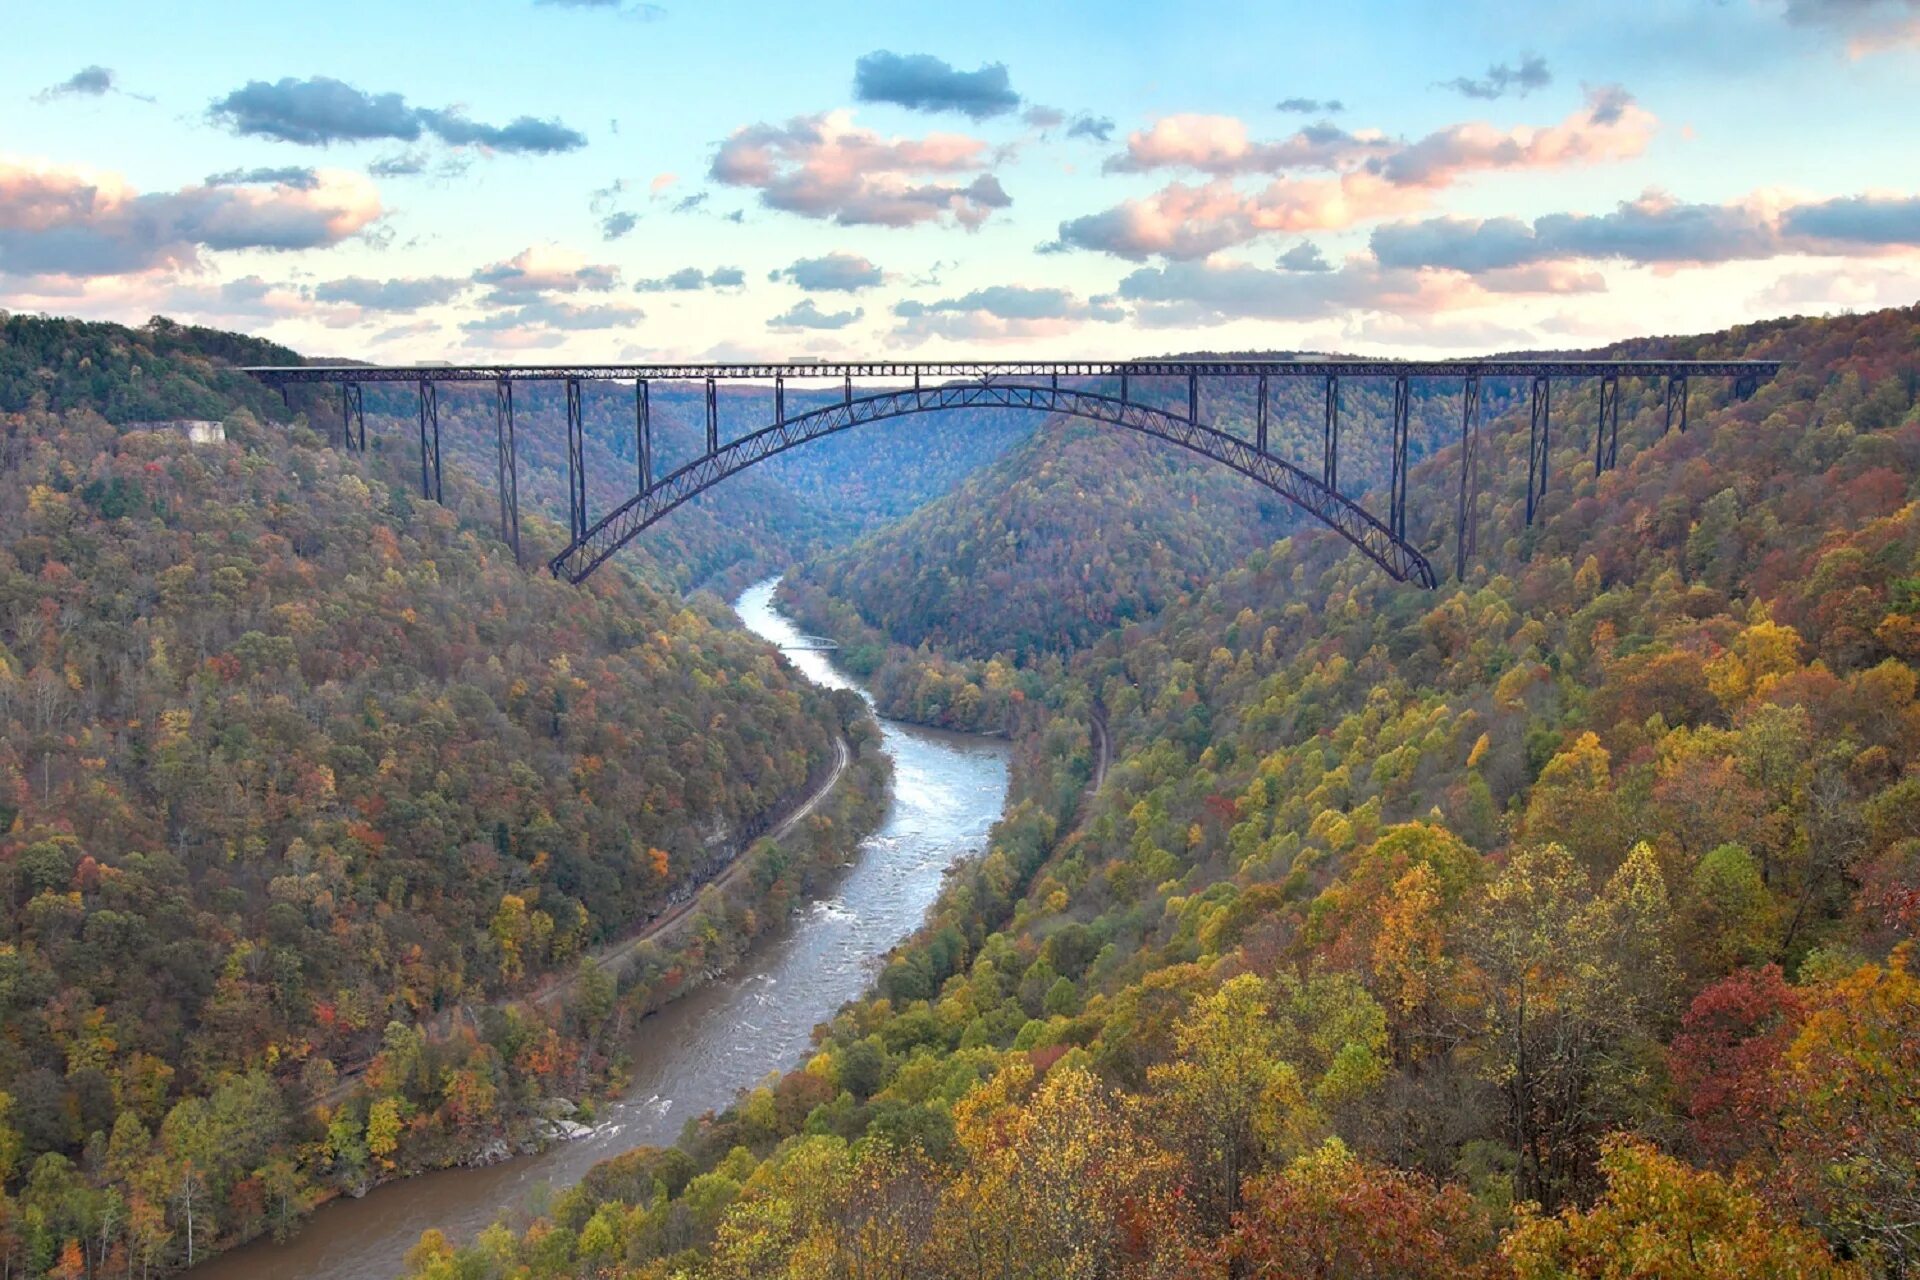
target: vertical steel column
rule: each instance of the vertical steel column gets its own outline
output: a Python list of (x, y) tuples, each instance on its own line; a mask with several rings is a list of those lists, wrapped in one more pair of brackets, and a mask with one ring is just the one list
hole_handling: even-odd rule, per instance
[(718, 417), (715, 379), (708, 377), (705, 384), (706, 424), (706, 453), (710, 456), (718, 451)]
[(1480, 384), (1478, 374), (1468, 374), (1464, 380), (1463, 393), (1463, 414), (1461, 426), (1461, 467), (1457, 521), (1456, 579), (1465, 581), (1468, 557), (1473, 547), (1477, 500)]
[(1124, 366), (1120, 373), (1120, 400), (1124, 406), (1129, 401), (1129, 372)]
[(1325, 409), (1323, 440), (1323, 483), (1328, 490), (1338, 494), (1339, 422), (1339, 406), (1340, 400), (1339, 377), (1334, 374), (1327, 374), (1324, 381)]
[(1688, 383), (1685, 375), (1670, 375), (1667, 382), (1665, 402), (1665, 422), (1662, 435), (1672, 431), (1677, 421), (1680, 432), (1685, 433), (1687, 426)]
[(849, 370), (845, 373), (843, 401), (844, 404), (851, 404), (852, 398), (851, 371)]
[(343, 382), (340, 386), (340, 396), (342, 420), (342, 449), (350, 454), (354, 449), (353, 431), (349, 397), (350, 384)]
[(359, 452), (363, 454), (367, 451), (367, 442), (364, 409), (363, 387), (357, 381), (346, 384), (350, 397), (351, 408), (354, 424), (357, 431), (357, 447)]
[(1526, 510), (1526, 524), (1532, 526), (1547, 489), (1547, 462), (1550, 445), (1550, 378), (1544, 374), (1536, 374), (1533, 381), (1531, 399), (1529, 449), (1529, 465)]
[(426, 409), (427, 383), (423, 379), (417, 383), (417, 399), (422, 497), (430, 499), (432, 495), (431, 484), (431, 460), (429, 456), (430, 447), (426, 422)]
[(417, 384), (421, 462), (422, 497), (439, 502), (442, 496), (439, 428), (437, 410), (437, 388), (433, 382), (422, 378)]
[(1268, 376), (1263, 371), (1258, 378), (1257, 394), (1256, 445), (1258, 451), (1264, 454), (1268, 446)]
[(1190, 374), (1188, 378), (1188, 421), (1198, 424), (1198, 403), (1197, 376)]
[(1390, 524), (1393, 538), (1404, 542), (1406, 533), (1406, 493), (1408, 462), (1408, 439), (1410, 432), (1410, 389), (1407, 375), (1402, 373), (1395, 376), (1393, 392), (1393, 435), (1390, 486)]
[(1618, 435), (1618, 408), (1619, 396), (1617, 375), (1605, 372), (1601, 377), (1599, 387), (1599, 411), (1596, 423), (1594, 473), (1596, 478), (1617, 462)]
[(565, 382), (568, 447), (568, 494), (571, 540), (576, 543), (583, 539), (588, 528), (581, 393), (579, 379), (570, 376)]
[(650, 385), (647, 379), (636, 379), (636, 456), (638, 477), (641, 493), (649, 492), (653, 486), (653, 467), (650, 412)]
[[(776, 373), (775, 384), (775, 409), (774, 424), (778, 425), (786, 420), (784, 404), (784, 376)], [(916, 392), (918, 389), (918, 375), (916, 371)]]
[(502, 516), (502, 536), (512, 549), (517, 564), (521, 563), (517, 490), (517, 446), (515, 431), (512, 383), (504, 378), (496, 381), (496, 426), (499, 456), (499, 488)]

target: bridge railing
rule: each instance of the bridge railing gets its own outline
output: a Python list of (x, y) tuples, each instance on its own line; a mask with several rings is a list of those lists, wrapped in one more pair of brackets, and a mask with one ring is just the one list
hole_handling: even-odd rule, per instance
[[(1596, 477), (1619, 463), (1620, 379), (1664, 382), (1664, 432), (1688, 429), (1688, 394), (1694, 379), (1730, 380), (1741, 397), (1779, 370), (1778, 361), (1712, 360), (1491, 359), (1402, 361), (1300, 357), (1121, 360), (896, 361), (888, 360), (705, 363), (356, 366), (328, 365), (253, 367), (245, 371), (284, 392), (301, 384), (339, 387), (342, 442), (348, 450), (367, 448), (363, 387), (372, 384), (411, 384), (416, 392), (422, 494), (437, 501), (443, 492), (438, 389), (449, 383), (493, 384), (501, 534), (520, 558), (516, 387), (525, 383), (561, 383), (566, 393), (568, 548), (551, 563), (555, 573), (578, 582), (615, 550), (692, 495), (793, 444), (778, 433), (822, 412), (818, 406), (788, 413), (786, 382), (838, 381), (852, 426), (856, 379), (922, 392), (928, 383), (1022, 393), (1012, 407), (1074, 413), (1083, 389), (1061, 387), (1061, 380), (1117, 379), (1119, 413), (1084, 412), (1080, 415), (1149, 432), (1231, 465), (1295, 503), (1352, 542), (1398, 579), (1435, 585), (1426, 557), (1407, 540), (1413, 382), (1457, 379), (1461, 387), (1454, 573), (1463, 579), (1477, 546), (1477, 497), (1481, 481), (1481, 398), (1486, 380), (1516, 380), (1529, 387), (1528, 473), (1524, 520), (1534, 523), (1549, 492), (1553, 383), (1590, 379), (1600, 388), (1592, 458)], [(589, 515), (582, 383), (632, 383), (634, 397), (635, 495), (596, 522)], [(1367, 511), (1341, 492), (1341, 384), (1359, 378), (1391, 380), (1393, 401), (1384, 517)], [(1315, 476), (1270, 452), (1270, 389), (1274, 379), (1318, 379), (1323, 400), (1320, 465)], [(655, 477), (651, 390), (654, 382), (704, 385), (705, 452), (666, 478)], [(1257, 410), (1251, 443), (1201, 421), (1199, 389), (1203, 379), (1254, 383)], [(738, 438), (722, 439), (717, 388), (721, 382), (769, 385), (772, 404), (769, 424)], [(1137, 379), (1184, 379), (1186, 414), (1146, 404), (1132, 395)], [(1165, 416), (1146, 425), (1135, 409)]]

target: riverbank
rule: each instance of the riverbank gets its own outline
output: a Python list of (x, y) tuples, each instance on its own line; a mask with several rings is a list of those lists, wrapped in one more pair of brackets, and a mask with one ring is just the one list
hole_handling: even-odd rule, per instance
[[(730, 1104), (740, 1089), (803, 1060), (817, 1025), (869, 987), (875, 962), (919, 924), (954, 862), (982, 851), (1005, 798), (1008, 750), (1002, 743), (881, 722), (877, 753), (892, 762), (895, 786), (878, 830), (849, 849), (843, 826), (829, 845), (839, 852), (813, 886), (815, 898), (795, 911), (762, 912), (762, 936), (726, 977), (683, 972), (684, 988), (661, 1010), (626, 1027), (627, 1082), (619, 1097), (599, 1108), (588, 1135), (530, 1156), (483, 1168), (445, 1170), (390, 1184), (359, 1200), (341, 1199), (320, 1209), (300, 1235), (283, 1246), (257, 1242), (193, 1273), (218, 1279), (307, 1280), (324, 1276), (391, 1277), (423, 1230), (438, 1226), (453, 1240), (469, 1239), (500, 1215), (539, 1207), (546, 1189), (572, 1185), (599, 1163), (637, 1147), (671, 1144), (687, 1119)], [(736, 605), (750, 628), (777, 645), (799, 634), (772, 606), (770, 580), (747, 592)], [(794, 653), (792, 662), (818, 684), (858, 691), (818, 653)], [(740, 873), (749, 888), (775, 867)], [(682, 932), (698, 937), (706, 928), (689, 923)], [(832, 793), (836, 801), (851, 791), (844, 783)], [(811, 818), (793, 832), (804, 838)]]
[(783, 578), (777, 592), (778, 604), (807, 628), (838, 643), (840, 665), (864, 681), (880, 715), (953, 731), (1014, 737), (1028, 704), (1041, 700), (1045, 688), (1041, 673), (1023, 670), (1003, 658), (963, 659), (899, 644), (861, 617), (852, 606), (804, 580)]

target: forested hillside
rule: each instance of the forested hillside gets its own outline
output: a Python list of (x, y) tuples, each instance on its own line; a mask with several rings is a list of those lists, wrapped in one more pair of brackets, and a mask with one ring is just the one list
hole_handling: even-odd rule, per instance
[[(621, 553), (621, 561), (655, 585), (685, 590), (703, 586), (723, 595), (906, 513), (955, 487), (963, 478), (1032, 431), (1038, 418), (1009, 411), (968, 410), (868, 425), (811, 444), (747, 470), (681, 507)], [(634, 391), (630, 383), (582, 383), (590, 519), (597, 519), (636, 492), (638, 478)], [(565, 401), (560, 383), (521, 383), (515, 391), (521, 502), (564, 523), (566, 512)], [(496, 465), (495, 390), (490, 383), (442, 388), (439, 410), (445, 454), (491, 485)], [(654, 382), (649, 389), (656, 480), (691, 461), (705, 449), (705, 389), (698, 384)], [(365, 400), (372, 435), (388, 449), (411, 453), (417, 429), (416, 392), (405, 386), (369, 386)], [(732, 439), (769, 425), (774, 408), (771, 387), (722, 385), (717, 400), (721, 439)], [(803, 390), (797, 382), (787, 395), (788, 413), (841, 398)]]
[[(304, 425), (260, 421), (281, 408), (227, 362), (287, 354), (205, 331), (8, 321), (0, 349), (8, 409), (0, 417), (0, 1274), (52, 1274), (77, 1249), (82, 1266), (166, 1267), (292, 1218), (317, 1196), (465, 1152), (594, 1081), (615, 993), (595, 981), (551, 1015), (487, 1006), (575, 969), (584, 953), (677, 902), (822, 777), (857, 709), (802, 682), (772, 652), (728, 623), (609, 571), (581, 590), (517, 568), (492, 533), (493, 497), (451, 470), (445, 507), (415, 498), (408, 458), (386, 450), (364, 462), (330, 448)], [(115, 426), (89, 404), (130, 420), (176, 415), (225, 419), (225, 442), (191, 443), (183, 431)], [(690, 963), (725, 949), (731, 920), (709, 913)], [(533, 519), (527, 542), (540, 557), (558, 550), (557, 529)], [(364, 1094), (334, 1087), (365, 1067)]]
[[(681, 508), (621, 554), (622, 564), (657, 588), (710, 588), (721, 595), (922, 506), (1031, 433), (1039, 419), (1030, 414), (982, 409), (903, 419), (831, 437), (747, 471)], [(262, 421), (289, 422), (299, 413), (322, 438), (339, 439), (342, 406), (332, 388), (295, 386), (286, 405), (279, 394), (238, 370), (240, 365), (304, 364), (301, 355), (263, 340), (157, 319), (138, 329), (36, 316), (0, 316), (0, 411), (91, 409), (113, 424), (186, 419), (216, 420), (242, 406)], [(566, 511), (565, 410), (562, 384), (522, 383), (516, 387), (516, 439), (522, 507), (564, 523)], [(596, 519), (633, 494), (637, 480), (634, 392), (631, 385), (587, 381), (582, 386), (590, 513)], [(497, 460), (494, 386), (478, 383), (443, 386), (438, 403), (444, 459), (491, 492)], [(657, 479), (696, 456), (704, 446), (704, 391), (694, 383), (655, 383), (650, 390)], [(367, 384), (364, 399), (371, 449), (393, 458), (394, 475), (413, 482), (418, 474), (416, 391), (406, 384)], [(723, 436), (730, 438), (765, 426), (773, 411), (770, 387), (726, 387), (719, 398)], [(788, 392), (789, 411), (840, 399), (797, 380)]]
[[(1295, 510), (1270, 491), (1162, 441), (1064, 418), (977, 472), (951, 494), (858, 543), (810, 563), (794, 580), (786, 597), (816, 625), (851, 641), (864, 623), (894, 645), (928, 646), (949, 659), (1002, 657), (1020, 664), (1083, 647), (1112, 627), (1150, 617), (1295, 524)], [(1349, 379), (1342, 385), (1342, 488), (1352, 494), (1385, 482), (1392, 393), (1384, 379)], [(1271, 450), (1318, 475), (1324, 411), (1321, 380), (1316, 378), (1274, 379), (1270, 390)], [(1202, 383), (1201, 420), (1251, 439), (1257, 414), (1254, 384), (1238, 380)], [(1423, 457), (1457, 431), (1456, 408), (1437, 384), (1421, 383), (1413, 407), (1412, 457)], [(1129, 389), (1132, 398), (1185, 414), (1185, 380), (1142, 378)], [(857, 616), (836, 618), (822, 596), (851, 605)], [(1116, 381), (1090, 380), (1089, 389), (1117, 396)], [(1496, 388), (1489, 404), (1503, 404), (1508, 390)]]
[[(1524, 531), (1525, 415), (1495, 424), (1477, 571), (1433, 593), (1396, 585), (1330, 535), (1307, 533), (1259, 550), (1203, 590), (1086, 648), (1023, 723), (1013, 808), (984, 860), (954, 880), (929, 926), (826, 1031), (812, 1060), (690, 1133), (679, 1148), (609, 1163), (520, 1234), (496, 1230), (462, 1251), (430, 1236), (414, 1255), (414, 1275), (801, 1276), (1899, 1276), (1920, 1273), (1920, 989), (1912, 946), (1920, 915), (1920, 416), (1914, 402), (1920, 311), (1772, 323), (1662, 346), (1679, 354), (1784, 358), (1789, 367), (1748, 401), (1696, 386), (1692, 431), (1659, 439), (1656, 396), (1630, 402), (1620, 470), (1593, 479), (1581, 427), (1562, 432), (1544, 521)], [(1085, 718), (1100, 706), (1118, 757), (1077, 829), (1075, 796), (1091, 765)], [(1416, 504), (1416, 537), (1437, 546), (1450, 535), (1450, 503)], [(1444, 449), (1414, 485), (1434, 493), (1452, 460)], [(1572, 397), (1563, 422), (1591, 422), (1591, 392)]]

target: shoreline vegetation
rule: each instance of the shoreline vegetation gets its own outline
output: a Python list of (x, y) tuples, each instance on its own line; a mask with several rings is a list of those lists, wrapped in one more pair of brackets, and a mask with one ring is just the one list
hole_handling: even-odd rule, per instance
[[(1782, 376), (1746, 398), (1695, 388), (1688, 433), (1661, 435), (1657, 394), (1625, 406), (1620, 468), (1593, 477), (1578, 430), (1555, 439), (1553, 500), (1527, 526), (1527, 406), (1508, 403), (1487, 422), (1482, 566), (1430, 593), (1392, 584), (1342, 542), (1311, 531), (1258, 545), (1204, 585), (1058, 651), (1059, 674), (1019, 688), (1008, 808), (984, 856), (954, 872), (926, 923), (820, 1034), (813, 1057), (688, 1130), (677, 1145), (607, 1161), (531, 1220), (499, 1224), (462, 1248), (429, 1231), (409, 1256), (409, 1276), (653, 1277), (1099, 1275), (1134, 1279), (1346, 1273), (1520, 1280), (1629, 1274), (1898, 1278), (1920, 1272), (1920, 1156), (1909, 1103), (1920, 1066), (1920, 455), (1920, 309), (1903, 308), (1623, 344), (1615, 355), (1783, 359)], [(843, 662), (891, 677), (886, 713), (940, 723), (983, 680), (1007, 618), (930, 580), (916, 603), (898, 585), (951, 548), (1017, 549), (1006, 570), (1028, 604), (1063, 599), (1089, 559), (1053, 543), (1024, 558), (1030, 529), (1091, 546), (1099, 531), (1074, 515), (1124, 506), (1097, 449), (1052, 466), (1053, 505), (1007, 515), (970, 479), (910, 529), (832, 553), (849, 597), (829, 597), (803, 568), (779, 596), (803, 626), (841, 641)], [(1448, 493), (1457, 458), (1443, 435), (1413, 469), (1417, 491)], [(1451, 545), (1452, 501), (1415, 506), (1410, 534), (1419, 545)], [(859, 612), (907, 637), (971, 637), (966, 658), (890, 646)], [(1575, 386), (1555, 408), (1562, 421), (1594, 422), (1596, 390)], [(1092, 725), (1103, 725), (1105, 783), (1075, 816), (1096, 766)]]
[[(308, 1211), (339, 1194), (363, 1195), (394, 1181), (444, 1168), (509, 1160), (581, 1134), (596, 1102), (620, 1092), (623, 1048), (647, 1016), (729, 973), (759, 939), (815, 895), (842, 865), (848, 849), (872, 831), (884, 812), (890, 768), (862, 706), (844, 729), (845, 759), (809, 797), (817, 806), (787, 829), (756, 838), (721, 864), (687, 896), (631, 937), (616, 941), (533, 990), (508, 996), (489, 1007), (496, 1015), (510, 1010), (545, 1031), (558, 1032), (556, 1046), (576, 1064), (571, 1078), (557, 1085), (583, 1101), (578, 1107), (559, 1094), (539, 1100), (513, 1123), (496, 1131), (469, 1131), (451, 1145), (402, 1145), (385, 1175), (356, 1188), (341, 1188), (306, 1205)], [(362, 1079), (352, 1090), (317, 1104), (332, 1125), (379, 1105)], [(448, 1032), (419, 1045), (425, 1053), (472, 1036), (480, 1021), (474, 1010), (454, 1010)], [(363, 1075), (381, 1077), (392, 1068), (378, 1056)]]
[[(618, 570), (576, 590), (519, 567), (493, 536), (494, 500), (452, 467), (443, 505), (418, 500), (400, 448), (346, 456), (232, 366), (297, 360), (269, 343), (157, 321), (143, 328), (0, 316), (0, 507), (19, 517), (0, 524), (0, 1272), (164, 1273), (263, 1234), (284, 1235), (321, 1199), (566, 1133), (574, 1107), (617, 1081), (623, 1033), (648, 1011), (710, 979), (787, 912), (883, 812), (887, 767), (863, 702), (809, 686), (710, 598), (667, 595)], [(850, 761), (825, 801), (779, 842), (737, 838), (818, 788), (843, 748)], [(559, 530), (529, 509), (523, 527), (531, 563), (558, 547)], [(632, 960), (620, 981), (579, 958), (610, 945)], [(610, 941), (648, 919), (659, 937)]]

